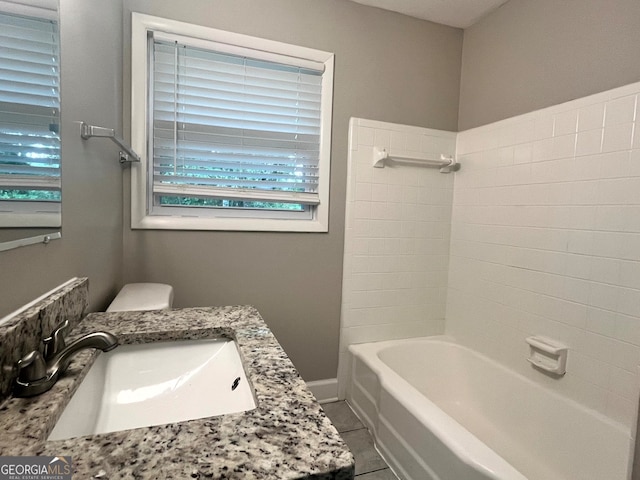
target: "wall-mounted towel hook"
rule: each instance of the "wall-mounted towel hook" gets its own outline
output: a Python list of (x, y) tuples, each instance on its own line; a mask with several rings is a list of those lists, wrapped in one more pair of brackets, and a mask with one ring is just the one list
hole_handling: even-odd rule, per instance
[(88, 139), (92, 137), (96, 137), (109, 138), (123, 150), (119, 152), (119, 160), (121, 164), (140, 162), (140, 157), (132, 148), (128, 146), (120, 136), (116, 134), (114, 129), (99, 126), (89, 125), (83, 121), (80, 122), (81, 132), (81, 137), (84, 139)]

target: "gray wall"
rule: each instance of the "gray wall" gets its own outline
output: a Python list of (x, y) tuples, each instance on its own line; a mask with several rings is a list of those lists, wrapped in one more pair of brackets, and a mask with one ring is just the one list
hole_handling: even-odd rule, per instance
[(36, 245), (0, 253), (0, 317), (74, 276), (90, 276), (91, 310), (101, 309), (115, 292), (122, 279), (122, 172), (117, 160), (117, 148), (104, 140), (81, 141), (76, 120), (121, 128), (122, 110), (122, 20), (122, 3), (79, 0), (62, 0), (61, 5), (61, 78), (63, 219), (62, 239), (53, 241), (48, 246)]
[[(448, 130), (456, 130), (462, 41), (462, 31), (341, 0), (192, 0), (177, 2), (170, 0), (125, 0), (125, 22), (129, 26), (131, 10), (333, 52), (337, 55), (335, 69), (330, 225), (328, 234), (160, 231), (131, 231), (125, 226), (125, 278), (126, 282), (143, 280), (165, 282), (175, 285), (175, 305), (179, 307), (230, 304), (252, 304), (257, 307), (306, 381), (335, 377), (337, 368), (343, 248), (348, 120), (353, 116)], [(128, 43), (125, 41), (125, 63), (129, 57)], [(129, 74), (125, 69), (125, 90)]]
[[(251, 303), (258, 307), (307, 381), (335, 376), (337, 359), (346, 179), (347, 126), (350, 115), (449, 130), (464, 129), (639, 80), (640, 4), (637, 0), (512, 0), (465, 32), (462, 50), (462, 31), (339, 0), (185, 0), (125, 0), (123, 30), (121, 1), (62, 0), (63, 239), (51, 243), (0, 253), (0, 316), (7, 313), (72, 276), (90, 276), (91, 310), (103, 308), (124, 281), (164, 281), (176, 286), (176, 306), (184, 306)], [(124, 233), (121, 170), (115, 159), (117, 148), (105, 140), (80, 141), (76, 119), (120, 129), (124, 111), (124, 132), (128, 131), (128, 59), (129, 13), (133, 10), (336, 52), (330, 227), (329, 234), (135, 231), (128, 230), (128, 184), (125, 172)]]
[(640, 2), (636, 0), (512, 0), (464, 32), (463, 61), (460, 96), (459, 131), (585, 96), (640, 80)]

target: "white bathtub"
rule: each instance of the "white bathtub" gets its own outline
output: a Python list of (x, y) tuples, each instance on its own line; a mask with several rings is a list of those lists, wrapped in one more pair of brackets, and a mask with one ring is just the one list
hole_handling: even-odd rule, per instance
[(374, 436), (378, 449), (402, 480), (626, 480), (630, 478), (633, 443), (629, 429), (575, 402), (542, 388), (526, 378), (444, 336), (354, 345), (348, 347), (352, 358), (351, 381), (347, 389), (347, 401)]

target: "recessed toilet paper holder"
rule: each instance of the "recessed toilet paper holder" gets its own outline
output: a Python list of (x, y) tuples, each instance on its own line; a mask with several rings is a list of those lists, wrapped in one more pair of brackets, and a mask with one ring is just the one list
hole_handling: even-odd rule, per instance
[(560, 376), (566, 374), (566, 365), (568, 350), (567, 346), (555, 340), (542, 336), (530, 336), (525, 339), (530, 347), (530, 353), (527, 360), (535, 367), (544, 371)]

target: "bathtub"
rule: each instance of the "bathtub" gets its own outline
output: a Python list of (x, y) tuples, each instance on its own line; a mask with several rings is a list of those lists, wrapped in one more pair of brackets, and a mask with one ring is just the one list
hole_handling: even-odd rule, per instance
[(548, 390), (446, 336), (436, 336), (356, 345), (348, 347), (351, 358), (351, 380), (347, 388), (347, 401), (374, 436), (378, 450), (402, 480), (626, 480), (630, 478), (633, 444), (630, 429), (573, 401)]

